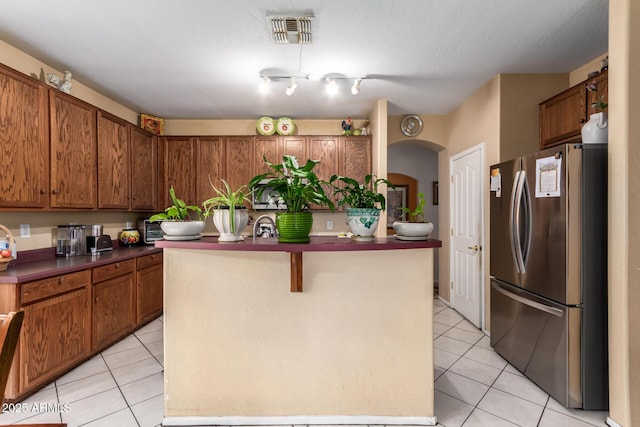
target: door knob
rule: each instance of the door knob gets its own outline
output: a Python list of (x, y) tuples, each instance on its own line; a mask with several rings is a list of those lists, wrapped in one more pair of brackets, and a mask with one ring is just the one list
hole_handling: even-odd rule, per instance
[(474, 252), (478, 252), (480, 249), (481, 248), (477, 245), (473, 245), (475, 246), (468, 246), (467, 248), (474, 251)]

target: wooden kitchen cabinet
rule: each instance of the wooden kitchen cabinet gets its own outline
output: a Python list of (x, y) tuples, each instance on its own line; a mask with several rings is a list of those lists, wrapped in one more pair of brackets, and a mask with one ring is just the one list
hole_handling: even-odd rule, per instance
[(353, 136), (349, 137), (341, 137), (339, 147), (338, 174), (356, 179), (360, 182), (364, 182), (365, 176), (372, 173), (372, 157), (371, 138), (368, 136)]
[[(309, 159), (318, 160), (319, 162), (314, 169), (315, 173), (319, 180), (329, 181), (330, 177), (338, 172), (339, 156), (339, 137), (323, 136), (308, 137), (307, 148)], [(331, 198), (332, 191), (330, 186), (324, 185), (325, 194)], [(330, 209), (325, 206), (312, 205), (312, 209)]]
[(225, 164), (224, 164), (226, 179), (233, 191), (243, 185), (247, 185), (254, 175), (254, 157), (253, 153), (254, 137), (248, 136), (234, 136), (225, 138)]
[(96, 113), (97, 109), (93, 106), (69, 95), (50, 88), (49, 92), (51, 145), (50, 160), (50, 205), (54, 208), (95, 208), (97, 197), (96, 184), (97, 168)]
[[(217, 137), (213, 136), (207, 137), (202, 136), (196, 139), (196, 163), (195, 167), (196, 175), (196, 189), (197, 195), (196, 199), (200, 205), (205, 200), (217, 195), (210, 185), (210, 180), (217, 188), (222, 189), (222, 179), (226, 179), (224, 169), (225, 143), (224, 137)], [(236, 191), (236, 188), (231, 189)]]
[(97, 111), (97, 142), (98, 164), (98, 209), (114, 209), (127, 210), (130, 206), (130, 172), (131, 168), (130, 157), (129, 131), (127, 122), (103, 111)]
[(129, 333), (136, 326), (135, 307), (135, 289), (134, 285), (135, 259), (125, 260), (92, 269), (92, 276), (92, 340), (92, 352), (98, 351), (115, 342)]
[(156, 136), (132, 124), (128, 124), (130, 139), (130, 178), (131, 184), (130, 197), (130, 209), (136, 211), (150, 211), (154, 212), (165, 208), (158, 206), (157, 198), (158, 192), (158, 145)]
[(199, 205), (200, 201), (197, 200), (196, 187), (194, 168), (195, 162), (195, 138), (187, 137), (162, 137), (163, 153), (162, 165), (163, 173), (163, 182), (162, 186), (163, 190), (161, 209), (174, 204), (170, 201), (169, 190), (173, 186), (177, 197), (183, 200), (189, 205)]
[(595, 113), (590, 104), (595, 100), (596, 93), (586, 91), (586, 82), (595, 79), (598, 85), (598, 97), (604, 95), (606, 103), (608, 100), (608, 75), (606, 71), (584, 81), (570, 88), (539, 104), (540, 149), (542, 149), (569, 142), (577, 142), (581, 140), (581, 128), (589, 120), (589, 115)]
[(0, 207), (17, 208), (46, 208), (49, 203), (49, 134), (48, 89), (35, 80), (0, 64), (0, 153), (2, 153), (2, 166), (0, 170)]
[(21, 293), (22, 308), (25, 314), (19, 344), (20, 348), (17, 366), (20, 373), (20, 390), (24, 392), (49, 382), (87, 356), (90, 349), (90, 310), (89, 299), (90, 273), (89, 270), (24, 284)]
[(283, 155), (291, 155), (296, 157), (300, 163), (306, 162), (308, 158), (307, 153), (307, 137), (301, 136), (260, 136), (255, 138), (254, 145), (254, 175), (265, 173), (270, 171), (264, 161), (265, 156), (270, 163), (279, 164), (282, 160)]
[(140, 325), (162, 314), (163, 308), (163, 257), (162, 253), (156, 253), (144, 256), (137, 258), (136, 263), (136, 324)]

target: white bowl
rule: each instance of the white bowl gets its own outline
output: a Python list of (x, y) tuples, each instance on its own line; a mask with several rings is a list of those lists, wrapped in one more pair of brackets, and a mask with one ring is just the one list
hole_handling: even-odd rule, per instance
[(205, 225), (204, 221), (164, 221), (160, 224), (164, 234), (171, 236), (194, 236), (200, 234), (204, 229)]
[(428, 222), (419, 223), (403, 222), (397, 221), (393, 223), (393, 228), (398, 235), (409, 237), (423, 237), (428, 236), (433, 232), (434, 226), (432, 223)]

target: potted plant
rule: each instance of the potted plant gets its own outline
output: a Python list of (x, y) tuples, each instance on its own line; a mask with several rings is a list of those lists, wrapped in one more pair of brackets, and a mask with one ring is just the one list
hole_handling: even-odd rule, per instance
[(401, 208), (402, 211), (408, 215), (408, 221), (395, 221), (393, 224), (393, 229), (397, 233), (396, 237), (399, 239), (410, 240), (425, 240), (430, 235), (434, 228), (434, 225), (430, 222), (425, 221), (424, 210), (425, 204), (424, 194), (420, 191), (418, 194), (418, 202), (415, 209), (413, 211), (405, 207)]
[(219, 241), (224, 242), (234, 242), (243, 240), (241, 233), (248, 224), (249, 216), (246, 208), (243, 202), (250, 202), (248, 197), (250, 193), (246, 185), (240, 186), (237, 190), (233, 191), (228, 183), (222, 179), (223, 189), (216, 188), (209, 177), (209, 182), (216, 195), (206, 200), (202, 203), (205, 217), (212, 215), (213, 222), (220, 234)]
[(161, 226), (164, 234), (164, 238), (168, 240), (191, 240), (200, 238), (204, 227), (204, 222), (202, 219), (202, 211), (199, 206), (191, 205), (187, 205), (183, 200), (176, 197), (174, 189), (172, 185), (169, 192), (171, 200), (173, 204), (165, 209), (165, 211), (154, 215), (149, 218), (150, 221), (162, 221)]
[(347, 222), (354, 239), (360, 241), (372, 241), (379, 222), (380, 212), (384, 211), (386, 207), (386, 200), (384, 195), (378, 191), (378, 187), (382, 184), (386, 184), (390, 189), (395, 189), (394, 184), (383, 178), (379, 178), (372, 174), (365, 175), (364, 184), (352, 178), (335, 175), (331, 177), (329, 182), (334, 189), (334, 195), (339, 196), (338, 206), (346, 206)]
[(310, 210), (312, 204), (329, 207), (332, 211), (335, 205), (326, 195), (321, 182), (312, 169), (320, 162), (316, 160), (308, 160), (303, 166), (299, 166), (296, 156), (284, 155), (282, 163), (278, 164), (273, 164), (263, 157), (264, 162), (269, 167), (269, 172), (254, 176), (249, 184), (249, 188), (258, 188), (256, 196), (260, 197), (267, 187), (272, 193), (278, 204), (283, 204), (287, 207), (285, 211), (276, 213), (276, 228), (278, 232), (278, 238), (280, 242), (297, 243), (309, 242), (309, 234), (312, 226), (313, 220)]

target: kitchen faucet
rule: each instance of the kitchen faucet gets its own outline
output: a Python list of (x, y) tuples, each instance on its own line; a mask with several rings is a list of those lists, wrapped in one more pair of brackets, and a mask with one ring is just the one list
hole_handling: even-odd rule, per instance
[[(260, 224), (262, 220), (266, 220), (266, 221), (271, 223), (272, 225), (272, 230), (277, 238), (278, 234), (273, 218), (268, 215), (260, 215), (255, 221), (253, 227), (253, 238), (254, 242), (257, 235), (258, 229)], [(261, 232), (261, 236), (264, 237), (271, 237), (269, 232), (265, 230), (265, 231)]]

